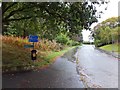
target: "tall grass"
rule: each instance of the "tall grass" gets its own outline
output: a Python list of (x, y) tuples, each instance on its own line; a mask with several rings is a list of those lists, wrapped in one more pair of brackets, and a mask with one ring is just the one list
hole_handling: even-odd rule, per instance
[[(61, 44), (55, 42), (57, 41), (53, 40), (51, 41), (47, 39), (40, 39), (38, 40), (40, 41), (36, 42), (35, 42), (34, 46), (35, 44), (35, 49), (37, 49), (43, 51), (59, 51), (64, 48), (63, 47)], [(3, 42), (10, 45), (21, 48), (24, 48), (24, 45), (29, 44), (33, 45), (32, 44), (32, 42), (28, 42), (28, 38), (27, 37), (23, 39), (24, 38), (18, 37), (6, 36), (2, 36), (2, 42)]]

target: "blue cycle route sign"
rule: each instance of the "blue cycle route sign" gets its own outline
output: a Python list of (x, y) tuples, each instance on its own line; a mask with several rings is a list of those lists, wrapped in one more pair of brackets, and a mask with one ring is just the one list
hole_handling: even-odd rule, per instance
[(29, 38), (29, 42), (38, 42), (38, 36), (32, 35), (30, 35)]

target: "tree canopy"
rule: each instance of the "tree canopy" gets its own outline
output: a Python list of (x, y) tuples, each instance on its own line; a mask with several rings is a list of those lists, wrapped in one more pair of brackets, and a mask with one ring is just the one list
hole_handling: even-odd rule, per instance
[(94, 27), (94, 34), (96, 46), (99, 46), (108, 44), (118, 42), (118, 38), (120, 35), (119, 36), (120, 25), (119, 27), (120, 23), (119, 20), (120, 16), (118, 17), (113, 17), (106, 20), (100, 23)]
[(26, 36), (30, 34), (38, 34), (42, 37), (48, 38), (47, 37), (52, 39), (53, 38), (60, 33), (68, 33), (69, 36), (71, 36), (74, 34), (80, 34), (83, 28), (85, 29), (89, 29), (90, 25), (95, 22), (97, 22), (96, 12), (97, 12), (96, 8), (95, 8), (94, 4), (100, 4), (99, 2), (84, 1), (82, 2), (3, 2), (2, 5), (2, 10), (3, 18), (2, 16), (3, 28), (2, 33), (11, 32), (19, 36), (22, 35)]

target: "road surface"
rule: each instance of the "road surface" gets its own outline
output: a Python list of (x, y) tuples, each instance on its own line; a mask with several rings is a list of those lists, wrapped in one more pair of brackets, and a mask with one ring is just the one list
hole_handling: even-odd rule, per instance
[(74, 61), (74, 60), (73, 56), (75, 52), (74, 51), (76, 50), (72, 50), (70, 51), (63, 56), (57, 59), (55, 63), (51, 65), (47, 68), (40, 70), (27, 72), (21, 73), (11, 74), (7, 75), (9, 74), (4, 74), (2, 80), (3, 84), (3, 88), (82, 88), (84, 87), (82, 82), (80, 81), (80, 77), (77, 72), (76, 69), (76, 64), (70, 61)]
[(22, 73), (10, 74), (3, 75), (3, 79), (2, 77), (3, 83), (3, 88), (89, 88), (87, 87), (94, 88), (118, 88), (118, 60), (115, 58), (100, 51), (96, 49), (94, 49), (94, 45), (84, 45), (77, 48), (77, 52), (75, 49), (68, 52), (63, 56), (57, 59), (54, 64), (51, 65), (47, 68), (41, 70), (26, 72)]
[(94, 48), (94, 45), (84, 45), (78, 49), (76, 54), (75, 55), (76, 59), (77, 57), (77, 67), (78, 71), (81, 76), (81, 78), (83, 81), (85, 85), (85, 86), (90, 87), (94, 87), (111, 88), (118, 88), (118, 59), (113, 57), (114, 56), (107, 55), (107, 54), (97, 50), (97, 49)]

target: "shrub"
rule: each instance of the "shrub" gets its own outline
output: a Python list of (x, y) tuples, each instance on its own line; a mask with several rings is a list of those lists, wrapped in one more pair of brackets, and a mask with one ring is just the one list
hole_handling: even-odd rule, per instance
[[(33, 45), (35, 45), (35, 49), (37, 49), (43, 51), (61, 51), (59, 50), (63, 49), (63, 45), (62, 45), (59, 43), (58, 43), (54, 40), (51, 41), (47, 39), (39, 39), (39, 42), (37, 42)], [(15, 47), (18, 47), (22, 49), (23, 48), (24, 50), (24, 46), (24, 45), (29, 44), (33, 44), (30, 42), (28, 42), (28, 38), (22, 39), (24, 38), (18, 37), (6, 36), (2, 36), (2, 41), (7, 44), (11, 45)], [(25, 49), (26, 50), (31, 50), (29, 49)]]
[(80, 43), (76, 41), (73, 41), (72, 46), (76, 46), (81, 44)]
[(62, 34), (59, 35), (55, 38), (57, 42), (65, 45), (68, 43), (69, 39), (69, 37), (65, 34), (60, 33)]
[(97, 47), (101, 46), (101, 41), (100, 40), (96, 40), (95, 43), (96, 48)]
[(67, 45), (72, 46), (80, 45), (80, 42), (74, 41), (73, 40), (69, 40), (67, 44)]

